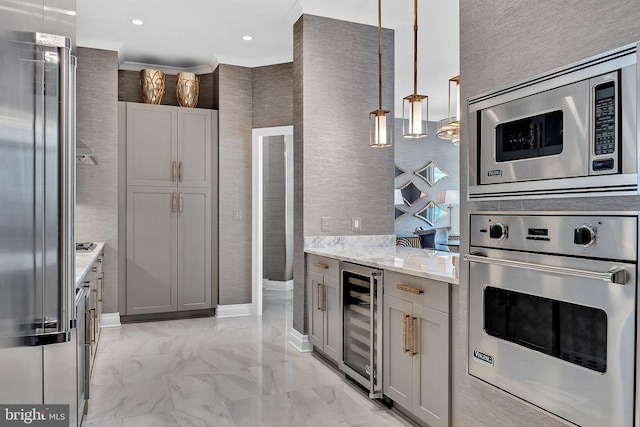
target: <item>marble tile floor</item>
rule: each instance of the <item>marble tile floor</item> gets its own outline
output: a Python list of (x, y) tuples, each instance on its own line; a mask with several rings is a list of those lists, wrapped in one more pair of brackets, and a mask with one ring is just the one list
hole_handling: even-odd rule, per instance
[(292, 292), (264, 291), (264, 316), (219, 319), (214, 317), (130, 324), (103, 330), (93, 372), (88, 412), (83, 427), (189, 427), (193, 426), (240, 427), (270, 426), (377, 427), (414, 426), (410, 422), (379, 403), (369, 399), (333, 369), (311, 354), (302, 354), (287, 343), (286, 331), (292, 326)]

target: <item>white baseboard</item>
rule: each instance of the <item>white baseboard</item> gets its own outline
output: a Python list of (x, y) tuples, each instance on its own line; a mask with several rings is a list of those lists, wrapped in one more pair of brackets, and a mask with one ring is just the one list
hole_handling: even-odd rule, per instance
[(294, 285), (293, 279), (286, 281), (275, 281), (267, 279), (263, 279), (263, 288), (267, 290), (285, 291), (289, 291), (293, 289)]
[(121, 325), (119, 312), (115, 312), (117, 313), (103, 313), (101, 316), (101, 328), (103, 328), (120, 327)]
[(313, 351), (313, 345), (309, 340), (308, 335), (301, 334), (294, 328), (289, 329), (288, 340), (289, 344), (296, 348), (299, 352), (304, 353), (309, 353)]
[(216, 317), (221, 318), (251, 316), (255, 314), (255, 310), (253, 304), (249, 303), (250, 304), (236, 304), (222, 305), (218, 305), (216, 311)]

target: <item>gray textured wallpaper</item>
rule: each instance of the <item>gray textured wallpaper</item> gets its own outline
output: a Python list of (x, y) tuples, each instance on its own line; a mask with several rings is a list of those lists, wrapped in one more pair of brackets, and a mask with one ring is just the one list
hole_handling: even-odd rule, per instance
[[(378, 108), (378, 65), (377, 28), (369, 26), (304, 14), (294, 26), (294, 55), (295, 199), (295, 222), (303, 227), (295, 226), (294, 237), (294, 328), (301, 333), (306, 333), (303, 236), (323, 235), (394, 234), (393, 205), (393, 149), (376, 149), (369, 147), (369, 112)], [(392, 109), (394, 93), (394, 35), (392, 30), (383, 30), (383, 108)], [(361, 217), (362, 230), (358, 233), (351, 230), (352, 217)], [(321, 231), (321, 217), (329, 217), (329, 230)]]
[(252, 72), (250, 68), (220, 64), (218, 68), (219, 79), (219, 240), (219, 305), (251, 303), (252, 294), (251, 281), (251, 229), (251, 190), (252, 186), (251, 151), (252, 111), (251, 107), (252, 91)]
[[(577, 2), (521, 1), (493, 0), (482, 2), (471, 0), (460, 0), (460, 42), (461, 100), (497, 89), (509, 84), (626, 44), (640, 40), (640, 9), (636, 0), (622, 0), (614, 3), (591, 0)], [(452, 425), (482, 427), (498, 427), (561, 426), (565, 425), (524, 403), (466, 375), (467, 315), (468, 278), (467, 263), (461, 263), (459, 303), (461, 312), (459, 333), (453, 337), (454, 371)], [(463, 126), (460, 156), (460, 181), (462, 185), (462, 212), (482, 210), (592, 210), (623, 209), (637, 211), (640, 207), (640, 200), (637, 196), (600, 198), (527, 200), (492, 202), (466, 202), (469, 136)], [(468, 251), (468, 219), (464, 215), (461, 219), (461, 252)], [(463, 124), (466, 115), (463, 108)]]
[(77, 165), (76, 180), (77, 180), (76, 235), (76, 241), (106, 241), (104, 266), (105, 276), (105, 290), (104, 313), (118, 312), (118, 260), (117, 256), (118, 240), (118, 114), (117, 106), (118, 86), (118, 52), (85, 48), (78, 48), (77, 85), (77, 138), (81, 139), (95, 150), (98, 165)]

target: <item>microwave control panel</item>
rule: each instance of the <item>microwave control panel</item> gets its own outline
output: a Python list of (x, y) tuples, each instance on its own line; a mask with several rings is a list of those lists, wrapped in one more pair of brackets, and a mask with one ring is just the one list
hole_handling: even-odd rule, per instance
[[(592, 173), (615, 173), (617, 168), (617, 163), (616, 159), (618, 152), (617, 142), (618, 138), (618, 121), (616, 104), (617, 102), (616, 90), (617, 91), (616, 79), (607, 79), (611, 74), (608, 77), (602, 76), (602, 80), (593, 85), (592, 112), (592, 124), (593, 128), (592, 132), (593, 156), (591, 160), (591, 169)], [(595, 80), (599, 80), (599, 77), (591, 80)]]

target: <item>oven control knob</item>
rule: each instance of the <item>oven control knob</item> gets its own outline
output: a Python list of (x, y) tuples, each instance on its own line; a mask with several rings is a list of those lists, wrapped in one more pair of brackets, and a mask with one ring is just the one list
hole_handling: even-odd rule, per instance
[(581, 225), (574, 230), (574, 242), (576, 245), (580, 245), (584, 247), (590, 247), (595, 243), (596, 239), (596, 230), (588, 225)]
[(508, 232), (508, 227), (505, 225), (501, 223), (497, 223), (489, 226), (489, 234), (490, 238), (497, 240), (503, 240), (507, 238)]

